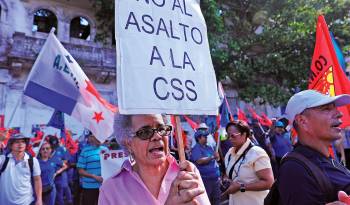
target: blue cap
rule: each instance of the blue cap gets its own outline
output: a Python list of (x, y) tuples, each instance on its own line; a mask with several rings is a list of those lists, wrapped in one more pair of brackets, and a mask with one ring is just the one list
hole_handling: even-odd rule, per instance
[(202, 136), (208, 136), (209, 134), (209, 132), (207, 131), (199, 130), (195, 132), (194, 137), (197, 139)]
[(284, 126), (283, 122), (279, 121), (276, 121), (275, 123), (275, 127), (285, 127), (285, 124)]

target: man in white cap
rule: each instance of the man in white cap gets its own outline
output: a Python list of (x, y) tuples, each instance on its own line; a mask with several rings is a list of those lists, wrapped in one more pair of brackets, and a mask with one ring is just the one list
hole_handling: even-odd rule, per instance
[[(333, 97), (325, 95), (313, 90), (304, 90), (292, 96), (288, 102), (286, 109), (286, 113), (290, 122), (292, 122), (298, 136), (298, 142), (294, 150), (284, 158), (280, 169), (277, 181), (277, 185), (279, 193), (279, 204), (290, 205), (294, 204), (303, 205), (323, 204), (334, 202), (330, 204), (342, 204), (338, 199), (338, 191), (344, 191), (350, 195), (350, 171), (338, 162), (331, 158), (329, 152), (329, 147), (333, 141), (341, 138), (341, 122), (342, 113), (336, 109), (337, 107), (350, 104), (350, 95), (341, 95)], [(299, 157), (290, 158), (291, 155), (298, 155)]]
[[(216, 142), (213, 136), (209, 133), (209, 135), (207, 137), (207, 145), (211, 147), (215, 150), (216, 144)], [(200, 123), (197, 129), (195, 130), (198, 131), (203, 131), (203, 132), (207, 131), (209, 132), (209, 127), (205, 124), (207, 123)], [(193, 138), (192, 136), (192, 144), (191, 142), (192, 148), (197, 144), (195, 143), (197, 143), (194, 136)]]

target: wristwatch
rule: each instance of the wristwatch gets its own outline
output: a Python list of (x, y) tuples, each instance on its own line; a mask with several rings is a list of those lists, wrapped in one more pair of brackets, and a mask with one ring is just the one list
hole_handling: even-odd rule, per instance
[(240, 192), (245, 192), (246, 190), (245, 184), (241, 183), (240, 186)]

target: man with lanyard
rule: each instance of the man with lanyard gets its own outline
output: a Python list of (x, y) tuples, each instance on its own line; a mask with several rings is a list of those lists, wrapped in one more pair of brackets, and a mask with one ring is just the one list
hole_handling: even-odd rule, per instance
[[(28, 204), (42, 205), (42, 184), (40, 175), (41, 173), (40, 166), (36, 158), (32, 158), (25, 152), (27, 147), (29, 143), (29, 138), (19, 133), (11, 136), (8, 142), (8, 148), (10, 149), (10, 153), (7, 155), (0, 155), (0, 168), (1, 166), (0, 185), (1, 189), (0, 194), (0, 204), (13, 205), (30, 205)], [(33, 197), (35, 192), (35, 198)]]
[[(55, 184), (57, 192), (56, 199), (56, 204), (61, 205), (65, 205), (64, 198), (64, 194), (66, 197), (66, 199), (68, 203), (72, 204), (72, 198), (70, 190), (68, 183), (68, 177), (67, 172), (65, 169), (63, 172), (55, 177)], [(68, 158), (69, 156), (67, 151), (65, 147), (61, 146), (57, 137), (52, 135), (49, 135), (49, 143), (50, 143), (53, 150), (52, 156), (53, 160), (58, 161), (63, 161), (63, 163), (67, 165), (68, 163)]]
[(343, 144), (345, 156), (345, 162), (347, 169), (350, 169), (350, 126), (347, 126), (343, 131), (343, 138), (344, 136)]
[[(341, 119), (342, 113), (336, 109), (337, 107), (350, 104), (350, 95), (341, 95), (332, 97), (325, 95), (313, 90), (304, 90), (292, 96), (288, 102), (286, 109), (286, 113), (298, 135), (298, 142), (293, 151), (287, 154), (282, 163), (279, 172), (277, 183), (279, 194), (279, 204), (290, 205), (298, 204), (299, 205), (323, 205), (327, 203), (334, 202), (333, 204), (341, 204), (333, 201), (338, 201), (339, 191), (345, 191), (348, 195), (350, 192), (350, 171), (338, 162), (330, 157), (329, 148), (332, 142), (341, 138), (341, 128), (339, 127), (342, 123)], [(287, 160), (293, 156), (294, 159)]]

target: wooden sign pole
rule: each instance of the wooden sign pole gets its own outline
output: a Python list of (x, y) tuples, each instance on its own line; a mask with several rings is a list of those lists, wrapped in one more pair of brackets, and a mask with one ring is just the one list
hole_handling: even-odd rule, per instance
[(176, 128), (177, 146), (179, 158), (180, 162), (182, 162), (186, 160), (185, 155), (183, 142), (182, 135), (182, 131), (181, 127), (180, 116), (176, 115), (175, 118)]

